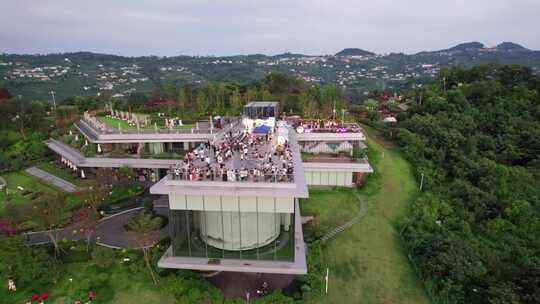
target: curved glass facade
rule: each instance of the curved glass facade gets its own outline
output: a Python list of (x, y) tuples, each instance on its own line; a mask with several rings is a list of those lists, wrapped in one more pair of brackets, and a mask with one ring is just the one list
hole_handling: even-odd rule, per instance
[(211, 259), (230, 258), (264, 260), (273, 260), (290, 261), (294, 260), (294, 214), (273, 212), (250, 212), (218, 211), (170, 210), (169, 223), (172, 246), (174, 256), (199, 257), (206, 257)]

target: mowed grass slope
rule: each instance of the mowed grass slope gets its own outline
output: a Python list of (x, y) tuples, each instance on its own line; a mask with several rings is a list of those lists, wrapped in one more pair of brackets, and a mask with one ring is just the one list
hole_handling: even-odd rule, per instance
[(77, 186), (82, 187), (86, 186), (87, 182), (86, 180), (83, 180), (79, 178), (76, 178), (69, 170), (60, 168), (55, 164), (51, 162), (44, 162), (37, 165), (35, 166), (38, 168), (54, 175)]
[(313, 215), (314, 219), (310, 225), (314, 227), (319, 232), (323, 234), (351, 219), (358, 213), (358, 205), (352, 189), (342, 188), (341, 189), (337, 188), (338, 190), (333, 191), (313, 189), (310, 189), (309, 193), (310, 199), (303, 199), (300, 204), (301, 208), (301, 212), (303, 216)]
[(18, 172), (13, 172), (2, 175), (7, 182), (7, 191), (0, 191), (0, 216), (6, 203), (20, 204), (32, 202), (31, 194), (23, 195), (23, 191), (22, 191), (16, 187), (20, 186), (24, 189), (30, 191), (33, 193), (53, 193), (60, 192), (61, 190), (52, 185), (45, 182), (23, 171), (16, 171)]
[[(396, 222), (406, 211), (408, 204), (415, 197), (418, 186), (412, 175), (410, 166), (395, 149), (386, 147), (370, 138), (369, 145), (373, 152), (370, 158), (375, 165), (376, 172), (359, 191), (366, 197), (368, 205), (368, 213), (361, 222), (328, 242), (323, 246), (325, 262), (330, 270), (328, 295), (318, 303), (400, 303), (410, 303), (421, 304), (430, 302), (420, 281), (416, 276), (401, 246), (398, 232), (396, 228)], [(333, 206), (334, 200), (328, 199), (326, 203), (328, 210), (334, 211)]]

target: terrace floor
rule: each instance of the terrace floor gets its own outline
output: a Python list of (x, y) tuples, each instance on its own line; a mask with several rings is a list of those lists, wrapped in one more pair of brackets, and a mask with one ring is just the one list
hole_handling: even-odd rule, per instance
[[(248, 150), (247, 156), (244, 158), (241, 157), (242, 152), (235, 151), (232, 149), (233, 152), (231, 157), (223, 161), (225, 169), (240, 170), (244, 169), (249, 170), (256, 169), (263, 170), (265, 165), (268, 164), (268, 160), (267, 153), (271, 157), (273, 166), (274, 164), (278, 170), (282, 170), (284, 163), (287, 167), (287, 160), (282, 160), (274, 154), (273, 142), (266, 142), (263, 138), (263, 141), (259, 143), (255, 143), (252, 148), (248, 143), (248, 138), (250, 135), (242, 137), (242, 135), (238, 135), (238, 142), (242, 142), (247, 144)], [(194, 159), (191, 163), (194, 167), (202, 169), (207, 168), (208, 164), (215, 172), (219, 172), (219, 164), (215, 159), (215, 155), (212, 149), (204, 148), (204, 156), (210, 159), (209, 165), (206, 161), (199, 158)], [(180, 164), (178, 168), (186, 170), (190, 167), (186, 164)], [(176, 175), (175, 178), (179, 178)]]

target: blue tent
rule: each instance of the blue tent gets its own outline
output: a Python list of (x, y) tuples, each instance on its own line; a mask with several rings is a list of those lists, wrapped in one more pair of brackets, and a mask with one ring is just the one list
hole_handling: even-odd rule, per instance
[(256, 134), (266, 134), (270, 133), (270, 132), (272, 128), (270, 126), (264, 125), (260, 125), (253, 129), (253, 133)]

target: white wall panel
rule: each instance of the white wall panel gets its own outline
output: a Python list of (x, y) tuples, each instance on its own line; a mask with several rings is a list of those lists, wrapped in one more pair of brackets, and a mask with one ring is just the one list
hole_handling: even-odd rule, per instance
[(192, 195), (170, 194), (169, 196), (170, 208), (176, 210), (222, 211), (229, 212), (257, 212), (255, 211), (270, 213), (276, 212), (281, 213), (294, 213), (294, 198), (281, 197), (277, 198), (269, 197), (247, 197), (217, 196), (204, 196), (204, 204), (202, 195)]
[(305, 170), (306, 183), (311, 186), (325, 185), (332, 186), (337, 186), (352, 187), (352, 178), (353, 172), (345, 172), (337, 171), (339, 172), (331, 171), (317, 171)]

